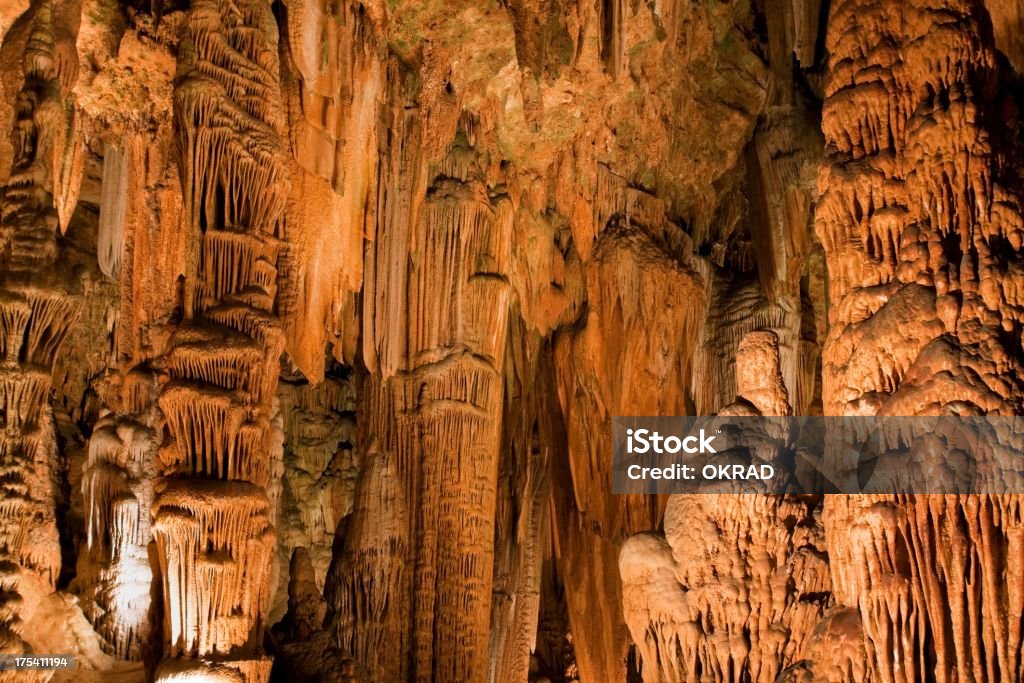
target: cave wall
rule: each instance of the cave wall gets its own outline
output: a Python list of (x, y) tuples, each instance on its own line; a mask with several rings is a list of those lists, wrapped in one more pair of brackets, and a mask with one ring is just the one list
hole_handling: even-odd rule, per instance
[(589, 0), (22, 0), (0, 9), (0, 197), (0, 321), (3, 382), (0, 495), (0, 653), (75, 651), (82, 676), (125, 680), (536, 681), (1006, 681), (1022, 676), (1021, 502), (1014, 496), (613, 495), (610, 420), (617, 415), (1019, 415), (1024, 221), (1020, 167), (1024, 13), (1014, 0), (771, 0), (716, 2)]

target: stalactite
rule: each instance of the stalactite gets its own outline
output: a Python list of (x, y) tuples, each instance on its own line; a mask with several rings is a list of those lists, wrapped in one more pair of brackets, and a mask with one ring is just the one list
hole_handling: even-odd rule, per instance
[(608, 73), (615, 77), (619, 76), (625, 57), (625, 38), (626, 4), (621, 0), (602, 0), (600, 7), (602, 24), (601, 31), (601, 54)]
[(98, 260), (101, 271), (109, 277), (117, 277), (120, 268), (124, 238), (127, 206), (128, 180), (132, 172), (130, 151), (113, 145), (107, 145), (104, 152), (104, 159), (98, 240), (97, 248)]
[[(201, 659), (230, 656), (239, 646), (252, 645), (253, 632), (261, 626), (269, 597), (269, 572), (274, 546), (274, 531), (268, 522), (269, 506), (262, 488), (245, 482), (197, 480), (170, 480), (158, 492), (153, 512), (154, 520), (153, 532), (161, 560), (160, 571), (165, 580), (165, 630), (179, 637), (171, 641), (170, 657), (185, 655)], [(252, 661), (263, 662), (257, 668), (269, 668), (269, 661), (251, 657)]]
[[(776, 301), (783, 297), (793, 298), (799, 295), (799, 284), (809, 247), (813, 180), (821, 150), (819, 138), (812, 123), (795, 106), (776, 106), (769, 109), (751, 144), (748, 174), (754, 198), (750, 219), (753, 245), (756, 251), (755, 260), (761, 284), (769, 300)], [(795, 309), (799, 302), (788, 304)]]
[[(363, 236), (372, 230), (373, 198), (376, 193), (379, 100), (384, 96), (387, 61), (377, 46), (382, 29), (363, 5), (347, 3), (337, 6), (323, 0), (288, 0), (287, 5), (287, 49), (295, 65), (294, 87), (288, 89), (290, 134), (295, 153), (292, 193), (288, 201), (289, 250), (281, 268), (294, 299), (281, 302), (288, 352), (298, 367), (314, 382), (323, 378), (325, 346), (337, 361), (353, 364), (357, 326), (352, 324), (351, 296), (363, 286)], [(326, 243), (333, 245), (329, 251), (321, 247)]]
[(561, 425), (557, 415), (554, 370), (549, 349), (542, 345), (540, 338), (524, 334), (521, 328), (514, 330), (515, 337), (522, 340), (522, 353), (512, 353), (507, 382), (502, 451), (499, 465), (497, 514), (495, 526), (494, 600), (491, 607), (489, 682), (506, 683), (527, 679), (531, 668), (531, 657), (538, 649), (538, 634), (543, 607), (542, 586), (545, 564), (552, 561), (552, 533), (551, 504), (553, 493), (553, 466)]

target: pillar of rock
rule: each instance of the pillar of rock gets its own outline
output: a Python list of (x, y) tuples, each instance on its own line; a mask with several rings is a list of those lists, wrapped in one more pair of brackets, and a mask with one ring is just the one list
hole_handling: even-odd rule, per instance
[(131, 372), (123, 377), (125, 404), (110, 412), (95, 425), (89, 444), (88, 459), (83, 468), (82, 489), (86, 514), (86, 550), (80, 559), (77, 579), (87, 597), (84, 610), (111, 654), (120, 659), (139, 660), (147, 654), (154, 616), (151, 603), (153, 573), (150, 565), (151, 515), (155, 474), (155, 456), (158, 445), (157, 432), (148, 424), (160, 424), (155, 409), (155, 383), (149, 373)]
[[(823, 398), (827, 415), (1020, 414), (1024, 401), (1020, 360), (1022, 249), (1024, 241), (1019, 173), (1004, 126), (1005, 101), (1000, 101), (998, 64), (983, 3), (966, 0), (914, 0), (902, 3), (856, 0), (832, 5), (828, 31), (829, 69), (823, 113), (826, 153), (821, 171), (817, 229), (827, 257), (830, 298), (830, 330), (823, 351)], [(1020, 588), (1021, 521), (1019, 496), (829, 497), (824, 512), (835, 598), (853, 613), (847, 629), (861, 628), (866, 673), (876, 681), (1001, 681), (1020, 677), (1024, 596)]]
[[(175, 64), (171, 42), (148, 41), (129, 31), (94, 81), (93, 91), (78, 101), (95, 145), (102, 153), (101, 184), (92, 200), (98, 200), (97, 263), (102, 273), (119, 284), (119, 305), (108, 324), (111, 337), (112, 366), (95, 385), (103, 406), (90, 436), (81, 487), (85, 531), (73, 583), (84, 613), (102, 639), (105, 651), (118, 659), (151, 661), (160, 657), (160, 600), (155, 600), (151, 516), (157, 470), (156, 452), (162, 442), (163, 417), (157, 405), (161, 376), (152, 362), (164, 353), (168, 320), (180, 315), (181, 302), (176, 300), (176, 279), (182, 271), (191, 241), (181, 228), (182, 202), (173, 142), (172, 98)], [(128, 93), (133, 107), (117, 107)]]
[(19, 72), (4, 74), (7, 87), (18, 82), (12, 134), (13, 155), (10, 171), (0, 190), (0, 242), (4, 254), (0, 276), (0, 389), (2, 393), (0, 452), (0, 652), (24, 653), (20, 624), (21, 600), (40, 600), (45, 591), (34, 590), (27, 596), (21, 585), (24, 581), (38, 583), (52, 591), (57, 580), (61, 559), (55, 515), (57, 447), (49, 404), (52, 366), (78, 313), (79, 301), (71, 274), (58, 261), (57, 232), (61, 222), (58, 209), (63, 190), (61, 172), (69, 140), (70, 121), (65, 99), (68, 85), (74, 80), (76, 63), (66, 57), (74, 51), (74, 35), (68, 32), (68, 16), (75, 7), (56, 7), (54, 2), (35, 2), (10, 30), (16, 36), (3, 43), (23, 50), (19, 56), (7, 54)]
[(184, 228), (199, 242), (182, 287), (182, 321), (172, 332), (168, 351), (159, 363), (168, 377), (159, 398), (169, 437), (157, 456), (162, 473), (153, 507), (153, 528), (163, 585), (165, 661), (157, 672), (158, 679), (174, 679), (187, 670), (226, 680), (240, 675), (245, 681), (266, 681), (271, 659), (262, 655), (262, 640), (270, 598), (271, 570), (275, 547), (276, 486), (271, 451), (271, 417), (283, 340), (275, 310), (278, 256), (282, 246), (282, 217), (289, 190), (283, 146), (284, 118), (279, 80), (278, 27), (268, 1), (195, 0), (189, 9), (179, 53), (179, 72), (174, 98), (185, 209)]
[[(367, 461), (380, 501), (357, 499), (348, 530), (353, 542), (341, 558), (335, 627), (343, 649), (350, 649), (371, 680), (469, 681), (486, 680), (494, 543), (495, 496), (503, 394), (502, 369), (506, 352), (509, 295), (506, 264), (513, 215), (512, 204), (474, 147), (477, 122), (467, 115), (459, 123), (459, 130), (441, 161), (421, 166), (414, 146), (420, 134), (414, 114), (397, 107), (393, 124), (402, 143), (383, 164), (397, 183), (390, 191), (373, 255), (369, 256), (364, 313), (364, 355), (373, 372), (366, 385), (360, 430), (379, 452)], [(364, 524), (376, 517), (388, 535), (374, 539)], [(404, 502), (390, 510), (380, 506), (396, 497)], [(382, 522), (404, 511), (402, 525)]]

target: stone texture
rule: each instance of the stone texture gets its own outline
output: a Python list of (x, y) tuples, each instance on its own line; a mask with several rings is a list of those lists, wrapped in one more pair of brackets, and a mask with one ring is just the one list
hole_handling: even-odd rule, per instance
[[(1017, 414), (1024, 410), (1021, 131), (1022, 8), (1012, 0), (780, 0), (721, 2), (569, 0), (11, 0), (0, 7), (0, 453), (0, 647), (5, 653), (73, 651), (81, 669), (50, 680), (649, 683), (676, 681), (1010, 681), (1022, 677), (1021, 502), (1015, 496), (617, 496), (610, 491), (611, 419), (618, 415), (868, 415)], [(768, 425), (756, 438), (778, 456), (781, 434)]]

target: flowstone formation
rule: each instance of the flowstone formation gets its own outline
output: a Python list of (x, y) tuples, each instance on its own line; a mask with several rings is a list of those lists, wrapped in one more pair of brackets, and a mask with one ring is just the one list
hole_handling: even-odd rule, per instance
[[(740, 676), (753, 681), (789, 680), (790, 667), (800, 662), (832, 599), (825, 537), (820, 515), (820, 497), (783, 495), (784, 481), (768, 494), (670, 495), (664, 515), (664, 536), (644, 532), (625, 541), (620, 557), (625, 619), (644, 663), (643, 681), (657, 681), (730, 680)], [(723, 416), (786, 416), (792, 412), (781, 371), (778, 336), (767, 330), (744, 335), (736, 355), (738, 397), (718, 413)], [(767, 434), (766, 444), (786, 444), (781, 434)]]
[[(1024, 676), (1024, 579), (1019, 495), (809, 495), (785, 477), (759, 493), (614, 494), (612, 424), (619, 415), (765, 420), (745, 434), (780, 471), (799, 446), (772, 416), (1016, 415), (1023, 410), (1021, 327), (1024, 310), (1024, 185), (1021, 180), (1024, 12), (1014, 0), (772, 0), (715, 2), (581, 0), (14, 0), (0, 4), (0, 129), (12, 132), (0, 140), (0, 651), (75, 654), (77, 671), (40, 673), (41, 680), (403, 683), (553, 683), (1014, 681)], [(1024, 435), (1005, 430), (999, 448), (1020, 450)], [(928, 438), (952, 451), (956, 435), (938, 430)]]
[[(972, 2), (905, 3), (898, 15), (882, 3), (852, 2), (833, 8), (829, 38), (831, 72), (825, 90), (823, 127), (828, 145), (821, 173), (817, 227), (829, 263), (830, 329), (824, 347), (824, 402), (829, 414), (932, 415), (1020, 414), (1021, 247), (1024, 240), (1019, 163), (1013, 144), (1013, 120), (994, 114), (1006, 105), (1001, 62), (991, 43), (990, 30)], [(1020, 497), (1015, 496), (837, 497), (825, 501), (824, 518), (837, 602), (859, 612), (868, 675), (874, 680), (1005, 680), (1020, 677), (1023, 603), (1019, 591)]]

